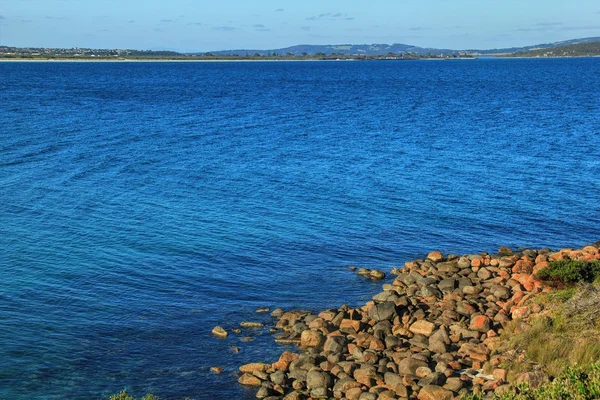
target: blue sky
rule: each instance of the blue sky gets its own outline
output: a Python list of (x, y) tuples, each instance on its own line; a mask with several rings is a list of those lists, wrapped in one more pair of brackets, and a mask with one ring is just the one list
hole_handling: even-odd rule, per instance
[(212, 0), (0, 0), (0, 44), (13, 46), (172, 49), (182, 51), (206, 51), (224, 49), (273, 49), (298, 44), (387, 43), (403, 43), (429, 47), (439, 47), (459, 49), (509, 47), (600, 35), (600, 1), (596, 0), (356, 0), (306, 0), (290, 2), (279, 0)]

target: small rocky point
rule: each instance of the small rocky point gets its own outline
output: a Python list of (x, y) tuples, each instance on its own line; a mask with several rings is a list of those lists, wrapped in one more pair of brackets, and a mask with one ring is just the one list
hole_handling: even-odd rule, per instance
[[(385, 400), (392, 399), (444, 400), (457, 399), (469, 392), (492, 395), (509, 389), (508, 372), (500, 367), (507, 357), (499, 352), (500, 336), (511, 320), (517, 320), (521, 329), (526, 328), (530, 317), (541, 312), (540, 306), (528, 301), (538, 294), (552, 290), (534, 275), (552, 260), (576, 260), (591, 261), (600, 259), (599, 243), (576, 250), (564, 249), (554, 252), (549, 249), (513, 251), (503, 246), (497, 254), (444, 255), (438, 251), (431, 252), (426, 259), (406, 262), (404, 267), (392, 270), (396, 277), (392, 283), (383, 284), (383, 290), (360, 308), (343, 307), (321, 311), (317, 316), (307, 311), (286, 311), (277, 308), (271, 315), (276, 318), (277, 342), (298, 344), (298, 352), (285, 352), (273, 363), (254, 363), (240, 366), (239, 384), (257, 387), (256, 398), (293, 400), (308, 399)], [(531, 371), (518, 375), (514, 383), (525, 381), (533, 385), (548, 378), (541, 372)]]

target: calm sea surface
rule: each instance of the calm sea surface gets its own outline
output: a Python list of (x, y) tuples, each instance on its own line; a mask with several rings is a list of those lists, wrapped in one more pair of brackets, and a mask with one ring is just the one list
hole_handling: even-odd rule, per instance
[[(166, 399), (249, 399), (255, 396), (237, 385), (234, 371), (239, 364), (260, 360), (272, 362), (283, 349), (265, 329), (215, 340), (209, 332), (216, 323), (231, 329), (244, 320), (270, 321), (270, 316), (253, 313), (260, 306), (315, 309), (365, 303), (380, 287), (349, 272), (348, 264), (387, 269), (435, 249), (457, 253), (495, 251), (499, 245), (537, 247), (579, 246), (600, 239), (600, 59), (564, 60), (477, 60), (428, 62), (115, 63), (0, 63), (0, 399), (98, 399), (127, 387), (136, 397), (150, 391)], [(208, 369), (217, 364), (227, 371), (215, 376)], [(241, 342), (243, 335), (256, 337), (253, 342)]]

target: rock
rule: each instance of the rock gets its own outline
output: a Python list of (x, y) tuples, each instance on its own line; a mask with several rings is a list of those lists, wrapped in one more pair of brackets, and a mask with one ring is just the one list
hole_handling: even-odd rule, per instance
[(276, 309), (272, 311), (270, 315), (275, 318), (279, 318), (280, 317), (284, 314), (284, 310), (280, 308), (276, 308)]
[(462, 389), (464, 384), (462, 380), (460, 378), (454, 377), (449, 377), (451, 378), (447, 378), (446, 382), (443, 387), (444, 388), (453, 392), (456, 393)]
[(302, 331), (300, 342), (302, 346), (307, 347), (319, 347), (323, 344), (324, 340), (324, 336), (322, 332), (317, 330), (307, 330)]
[(527, 372), (519, 374), (515, 378), (515, 384), (526, 383), (531, 387), (535, 389), (540, 385), (548, 381), (548, 376), (544, 373), (540, 371), (535, 372)]
[(427, 259), (431, 261), (436, 262), (443, 261), (443, 254), (439, 251), (433, 251), (428, 254)]
[(330, 374), (326, 372), (317, 370), (318, 369), (313, 369), (308, 372), (306, 379), (306, 385), (308, 389), (327, 388), (331, 388), (332, 384), (332, 378)]
[(350, 388), (346, 393), (346, 399), (349, 400), (359, 400), (360, 397), (363, 392), (361, 388), (359, 387), (357, 388)]
[(257, 309), (254, 311), (257, 313), (266, 313), (270, 311), (271, 310), (267, 307), (261, 307)]
[(323, 352), (338, 353), (343, 353), (347, 347), (347, 342), (345, 337), (339, 336), (329, 336), (326, 340), (323, 347)]
[(456, 280), (452, 278), (442, 279), (438, 284), (438, 289), (442, 291), (443, 292), (450, 292), (454, 290), (456, 286)]
[(500, 246), (498, 252), (500, 255), (505, 256), (511, 255), (514, 254), (513, 250), (512, 250), (509, 248), (504, 246)]
[(377, 400), (377, 394), (368, 392), (364, 392), (360, 394), (359, 400)]
[(283, 371), (287, 370), (291, 362), (296, 360), (300, 357), (299, 356), (298, 354), (286, 351), (285, 351), (280, 356), (278, 361), (272, 364), (272, 367), (277, 370)]
[(411, 357), (408, 357), (403, 359), (397, 363), (398, 369), (398, 375), (416, 375), (416, 370), (420, 367), (428, 367), (428, 365), (425, 361), (415, 359)]
[(482, 289), (480, 286), (465, 286), (462, 288), (462, 292), (465, 294), (470, 295), (476, 295), (480, 293), (481, 293)]
[(353, 331), (355, 333), (359, 332), (362, 325), (362, 322), (359, 320), (343, 319), (340, 324), (339, 326), (340, 330), (347, 332)]
[(364, 365), (360, 368), (355, 370), (353, 375), (355, 380), (360, 383), (368, 387), (373, 386), (376, 380), (377, 376), (377, 371), (374, 366), (370, 365)]
[(429, 339), (429, 345), (428, 347), (431, 352), (442, 354), (447, 352), (447, 347), (451, 342), (446, 330), (443, 326), (440, 329), (433, 333)]
[(440, 386), (444, 385), (446, 381), (446, 376), (442, 373), (438, 372), (434, 372), (425, 376), (421, 379), (419, 380), (418, 385), (424, 387), (432, 385), (436, 386)]
[(380, 280), (385, 278), (385, 274), (383, 271), (377, 270), (371, 270), (370, 275), (369, 273), (370, 278), (377, 280)]
[(477, 271), (477, 275), (480, 279), (485, 281), (486, 280), (490, 279), (492, 275), (490, 271), (488, 269), (484, 268), (480, 268), (478, 272)]
[[(415, 371), (415, 375), (419, 378), (423, 378), (431, 374), (432, 374), (432, 370), (428, 367), (426, 367), (422, 366), (424, 367), (420, 367)], [(424, 386), (426, 385), (422, 385), (420, 386)]]
[(260, 386), (261, 384), (261, 380), (255, 376), (251, 374), (247, 373), (243, 373), (238, 380), (239, 383), (246, 386)]
[(243, 373), (255, 374), (257, 372), (265, 372), (271, 368), (271, 364), (261, 363), (248, 363), (250, 364), (246, 364), (239, 367), (239, 371)]
[(488, 360), (489, 349), (485, 345), (481, 344), (477, 345), (467, 342), (462, 344), (458, 352), (459, 355), (467, 356), (473, 360), (484, 362)]
[(273, 394), (274, 394), (272, 387), (263, 385), (258, 391), (256, 394), (256, 397), (260, 399), (264, 399)]
[(388, 372), (387, 371), (384, 375), (384, 380), (385, 384), (391, 388), (394, 388), (398, 386), (403, 386), (402, 379), (400, 375), (394, 373)]
[(225, 371), (224, 370), (224, 369), (220, 367), (216, 366), (214, 366), (210, 368), (210, 371), (214, 373), (215, 374), (219, 374)]
[(396, 307), (395, 303), (388, 301), (384, 301), (386, 302), (379, 303), (369, 310), (368, 315), (369, 318), (377, 322), (384, 320), (392, 320), (396, 315)]
[(351, 389), (356, 388), (360, 388), (361, 384), (351, 378), (344, 378), (337, 381), (334, 386), (333, 389), (334, 396), (337, 398), (342, 398), (343, 394), (347, 393)]
[(223, 328), (220, 326), (215, 326), (212, 330), (212, 334), (217, 337), (222, 338), (226, 338), (228, 335), (227, 331)]
[(418, 320), (411, 325), (409, 329), (412, 333), (416, 334), (420, 334), (426, 336), (431, 336), (432, 333), (435, 328), (435, 324), (431, 322), (424, 320)]
[(471, 330), (475, 330), (484, 333), (489, 331), (490, 329), (491, 323), (490, 318), (484, 315), (479, 315), (473, 317), (470, 322), (469, 329)]
[(508, 372), (504, 369), (494, 369), (493, 372), (493, 378), (497, 380), (499, 380), (505, 382), (507, 381)]
[(528, 307), (524, 306), (525, 307), (517, 307), (513, 309), (511, 315), (513, 320), (522, 319), (523, 319), (527, 318), (530, 314), (530, 310)]
[(451, 400), (455, 397), (452, 392), (443, 388), (439, 386), (429, 385), (422, 388), (419, 392), (418, 396), (418, 400)]
[(257, 322), (251, 322), (245, 321), (240, 323), (240, 326), (246, 328), (259, 328), (264, 326), (264, 324)]

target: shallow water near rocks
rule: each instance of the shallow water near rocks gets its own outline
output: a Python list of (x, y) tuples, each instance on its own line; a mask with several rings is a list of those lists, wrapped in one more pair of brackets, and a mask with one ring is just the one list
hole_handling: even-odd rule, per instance
[[(361, 279), (346, 267), (355, 265), (386, 270), (438, 248), (445, 253), (494, 252), (499, 246), (548, 247), (578, 246), (600, 239), (600, 59), (562, 60), (473, 60), (438, 62), (119, 63), (0, 63), (0, 399), (97, 399), (125, 388), (138, 397), (150, 391), (165, 399), (209, 399), (254, 398), (254, 393), (237, 386), (236, 366), (251, 361), (274, 361), (286, 346), (275, 344), (267, 329), (252, 329), (220, 341), (210, 334), (214, 324), (233, 329), (242, 321), (271, 322), (269, 315), (253, 313), (260, 306), (313, 309), (362, 304), (380, 290), (380, 284)], [(216, 376), (209, 370), (216, 364), (226, 371)]]

